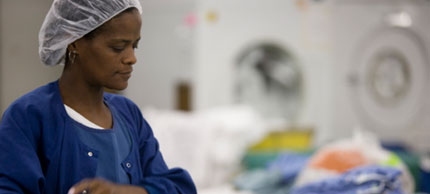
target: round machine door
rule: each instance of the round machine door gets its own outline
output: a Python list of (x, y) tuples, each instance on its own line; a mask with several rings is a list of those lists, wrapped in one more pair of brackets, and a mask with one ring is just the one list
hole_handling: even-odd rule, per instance
[(300, 108), (302, 98), (301, 97), (302, 90), (301, 83), (301, 72), (295, 59), (287, 52), (277, 45), (271, 44), (262, 44), (246, 49), (240, 56), (236, 68), (237, 75), (235, 96), (238, 103), (250, 105), (263, 114), (267, 118), (283, 119), (287, 121), (293, 120)]
[(359, 51), (357, 57), (353, 62), (352, 73), (353, 92), (351, 98), (353, 98), (356, 112), (364, 125), (369, 128), (388, 134), (395, 131), (408, 130), (420, 119), (422, 109), (426, 99), (427, 91), (426, 84), (428, 80), (428, 64), (426, 52), (419, 37), (410, 30), (399, 28), (390, 28), (379, 32), (362, 47)]

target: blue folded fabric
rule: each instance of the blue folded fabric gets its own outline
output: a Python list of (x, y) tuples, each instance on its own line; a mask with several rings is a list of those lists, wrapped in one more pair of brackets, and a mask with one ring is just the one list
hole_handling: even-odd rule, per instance
[(277, 171), (281, 174), (283, 182), (288, 184), (293, 182), (298, 175), (301, 171), (306, 165), (311, 155), (307, 154), (290, 152), (288, 153), (284, 153), (278, 156), (273, 162), (269, 163), (268, 167), (268, 170), (273, 171)]
[(290, 194), (360, 194), (403, 194), (400, 177), (402, 172), (396, 168), (381, 166), (365, 166), (355, 168), (335, 178), (331, 178), (316, 182), (310, 183), (301, 187), (296, 188), (292, 188)]
[(273, 162), (269, 163), (265, 169), (257, 169), (250, 171), (245, 172), (241, 174), (235, 179), (234, 184), (238, 189), (243, 190), (249, 190), (256, 194), (283, 194), (288, 193), (290, 189), (293, 184), (296, 177), (299, 173), (305, 166), (310, 156), (309, 154), (304, 154), (292, 152), (288, 152), (279, 155)]

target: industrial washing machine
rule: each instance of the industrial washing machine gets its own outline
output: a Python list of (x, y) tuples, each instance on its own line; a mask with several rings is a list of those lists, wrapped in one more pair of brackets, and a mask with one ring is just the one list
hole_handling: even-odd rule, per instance
[(314, 1), (296, 0), (292, 1), (278, 0), (261, 1), (257, 0), (201, 0), (197, 8), (200, 21), (196, 28), (193, 106), (196, 110), (201, 110), (221, 106), (228, 106), (240, 104), (250, 105), (257, 110), (275, 127), (289, 126), (311, 128), (318, 132), (319, 127), (326, 121), (324, 114), (328, 104), (329, 89), (328, 85), (330, 76), (328, 72), (333, 71), (331, 39), (331, 15), (329, 3), (322, 1)]
[(336, 66), (331, 84), (333, 88), (330, 99), (332, 99), (329, 106), (332, 107), (329, 121), (326, 126), (328, 134), (332, 134), (333, 138), (347, 135), (356, 127), (374, 132), (384, 142), (405, 144), (417, 150), (429, 150), (430, 126), (429, 82), (429, 54), (430, 24), (426, 21), (430, 14), (430, 2), (425, 0), (339, 0), (334, 3), (333, 13), (334, 35), (337, 39), (334, 43), (334, 59)]

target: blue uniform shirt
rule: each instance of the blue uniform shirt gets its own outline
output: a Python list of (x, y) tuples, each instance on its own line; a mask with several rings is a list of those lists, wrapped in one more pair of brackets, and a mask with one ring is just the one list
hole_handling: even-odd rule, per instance
[[(39, 88), (25, 95), (14, 102), (4, 113), (0, 127), (0, 193), (57, 194), (66, 194), (70, 187), (85, 178), (95, 178), (99, 163), (100, 151), (82, 143), (74, 126), (74, 120), (67, 115), (59, 91), (58, 80)], [(105, 93), (104, 100), (116, 110), (119, 117), (123, 119), (125, 127), (129, 129), (131, 140), (131, 151), (120, 164), (124, 169), (130, 179), (130, 184), (143, 187), (151, 194), (196, 194), (196, 189), (191, 178), (187, 172), (179, 168), (169, 169), (165, 163), (159, 149), (158, 143), (154, 136), (151, 128), (142, 116), (140, 111), (134, 103), (122, 96)]]
[(131, 137), (123, 119), (117, 113), (114, 107), (105, 102), (108, 106), (111, 112), (113, 120), (113, 125), (112, 129), (96, 129), (88, 127), (78, 122), (74, 122), (74, 128), (76, 129), (80, 139), (83, 143), (89, 147), (99, 151), (98, 164), (96, 172), (96, 176), (113, 182), (125, 184), (129, 184), (130, 182), (129, 178), (125, 170), (126, 166), (121, 166), (121, 162), (127, 157), (131, 150)]

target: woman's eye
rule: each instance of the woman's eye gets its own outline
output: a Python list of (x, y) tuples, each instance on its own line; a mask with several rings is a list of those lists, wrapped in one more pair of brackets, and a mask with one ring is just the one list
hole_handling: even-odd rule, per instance
[(125, 49), (122, 47), (112, 47), (112, 50), (115, 52), (119, 53), (123, 51)]

